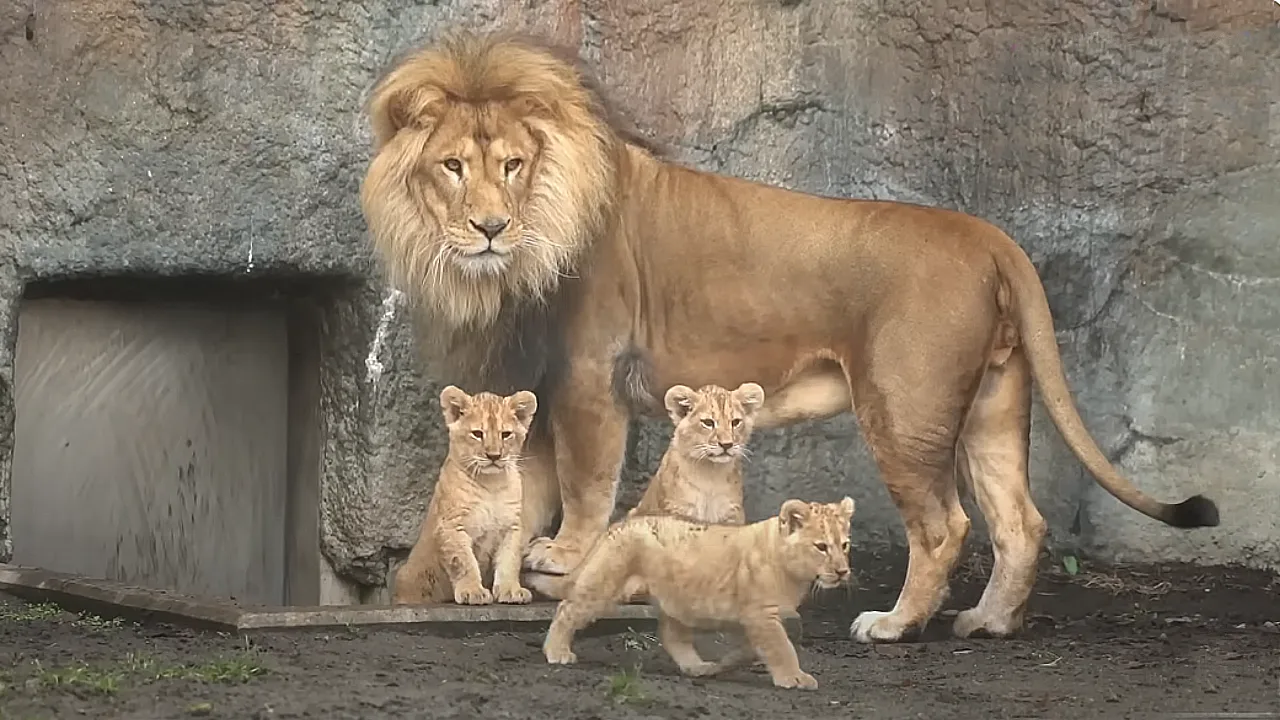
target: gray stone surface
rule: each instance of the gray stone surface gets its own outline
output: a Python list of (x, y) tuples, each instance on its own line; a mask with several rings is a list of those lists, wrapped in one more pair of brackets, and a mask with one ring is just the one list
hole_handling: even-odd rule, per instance
[[(1033, 485), (1056, 547), (1080, 547), (1107, 557), (1280, 565), (1280, 391), (1280, 242), (1280, 6), (1261, 0), (1119, 2), (1115, 0), (907, 3), (896, 0), (643, 0), (268, 2), (0, 0), (0, 293), (0, 557), (6, 557), (15, 307), (24, 286), (44, 279), (202, 274), (273, 281), (304, 277), (320, 309), (321, 399), (324, 436), (321, 500), (322, 551), (340, 577), (371, 587), (382, 584), (388, 563), (412, 541), (444, 447), (433, 383), (420, 377), (405, 312), (377, 279), (355, 196), (370, 146), (359, 106), (376, 72), (397, 53), (452, 26), (527, 28), (579, 46), (618, 102), (680, 158), (697, 166), (814, 192), (925, 201), (974, 212), (1000, 224), (1029, 249), (1048, 286), (1070, 379), (1087, 424), (1138, 484), (1172, 500), (1203, 489), (1221, 503), (1222, 527), (1182, 534), (1135, 515), (1092, 484), (1040, 412), (1033, 428)], [(849, 492), (859, 500), (856, 534), (864, 544), (901, 543), (899, 523), (849, 417), (759, 436), (750, 473), (749, 512), (759, 518), (790, 494), (821, 498)], [(635, 499), (637, 479), (656, 466), (668, 429), (652, 422), (636, 433), (623, 499)]]

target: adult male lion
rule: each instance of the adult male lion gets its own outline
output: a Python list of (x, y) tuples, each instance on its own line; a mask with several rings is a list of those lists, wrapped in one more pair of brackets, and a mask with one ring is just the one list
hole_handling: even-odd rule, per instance
[(938, 609), (970, 523), (958, 500), (957, 466), (973, 489), (993, 535), (995, 566), (981, 601), (956, 619), (955, 634), (1007, 636), (1020, 627), (1046, 525), (1029, 497), (1027, 470), (1031, 383), (1037, 381), (1051, 417), (1073, 451), (1105, 489), (1137, 511), (1179, 528), (1218, 524), (1217, 506), (1198, 494), (1179, 504), (1157, 503), (1120, 476), (1093, 442), (1072, 402), (1060, 362), (1047, 300), (1033, 264), (1016, 243), (990, 223), (958, 212), (891, 202), (823, 198), (665, 163), (619, 131), (572, 63), (535, 43), (508, 38), (462, 35), (402, 59), (376, 85), (368, 109), (377, 146), (360, 193), (372, 240), (394, 283), (414, 299), (426, 320), (422, 347), (435, 352), (439, 379), (479, 391), (534, 390), (543, 408), (526, 447), (525, 532), (545, 532), (562, 506), (558, 535), (531, 541), (525, 564), (534, 571), (566, 573), (605, 528), (612, 510), (631, 412), (662, 413), (656, 398), (666, 387), (760, 383), (768, 398), (755, 423), (761, 429), (853, 410), (905, 525), (911, 555), (904, 586), (892, 611), (860, 613), (850, 630), (858, 641), (896, 641), (915, 636)]

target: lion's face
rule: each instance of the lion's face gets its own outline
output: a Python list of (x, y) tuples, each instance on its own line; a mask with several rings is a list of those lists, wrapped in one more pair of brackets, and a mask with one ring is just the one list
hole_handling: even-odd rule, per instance
[(715, 385), (707, 385), (695, 391), (684, 385), (673, 386), (666, 392), (664, 403), (675, 426), (672, 445), (692, 459), (721, 463), (726, 463), (745, 454), (752, 430), (754, 415), (764, 402), (764, 390), (756, 383), (744, 383), (732, 392)]
[(496, 474), (516, 467), (537, 406), (536, 395), (527, 391), (520, 391), (504, 398), (484, 391), (472, 397), (452, 384), (441, 392), (440, 403), (450, 438), (450, 454), (471, 474)]
[(413, 172), (407, 178), (411, 196), (418, 204), (420, 213), (439, 229), (437, 233), (422, 240), (433, 247), (422, 248), (435, 258), (433, 262), (447, 264), (465, 276), (494, 276), (509, 271), (522, 246), (539, 241), (533, 232), (527, 232), (523, 214), (539, 159), (540, 145), (509, 107), (493, 103), (480, 106), (458, 104), (445, 113), (425, 142)]
[(602, 225), (616, 189), (615, 158), (619, 141), (598, 113), (594, 96), (581, 84), (574, 69), (543, 50), (513, 42), (500, 42), (463, 35), (436, 48), (423, 50), (398, 63), (375, 87), (368, 104), (376, 150), (361, 186), (361, 201), (373, 244), (394, 284), (432, 314), (432, 326), (447, 331), (477, 332), (494, 322), (507, 300), (543, 302), (558, 289), (561, 278), (570, 277)]
[(786, 570), (796, 577), (816, 581), (819, 587), (829, 589), (848, 583), (850, 571), (849, 554), (849, 524), (854, 511), (854, 500), (846, 496), (838, 503), (810, 503), (791, 498), (782, 504), (778, 518), (782, 530)]

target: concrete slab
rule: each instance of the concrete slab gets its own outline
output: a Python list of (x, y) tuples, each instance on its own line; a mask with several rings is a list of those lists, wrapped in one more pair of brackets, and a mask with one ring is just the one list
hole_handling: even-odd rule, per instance
[[(556, 602), (540, 602), (527, 605), (464, 606), (449, 604), (421, 606), (350, 605), (346, 606), (288, 607), (239, 604), (231, 600), (207, 598), (9, 564), (0, 564), (0, 590), (34, 602), (53, 602), (69, 610), (92, 613), (104, 617), (123, 617), (134, 620), (166, 622), (215, 631), (245, 634), (260, 631), (348, 629), (358, 627), (400, 627), (420, 629), (444, 635), (507, 631), (527, 631), (545, 628), (554, 614)], [(656, 613), (649, 605), (622, 605), (583, 634), (619, 633), (628, 629), (647, 631), (656, 627)]]

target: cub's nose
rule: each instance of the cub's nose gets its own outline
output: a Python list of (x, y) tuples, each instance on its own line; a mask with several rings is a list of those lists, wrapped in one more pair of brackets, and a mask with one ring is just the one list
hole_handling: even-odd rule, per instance
[(837, 569), (836, 572), (837, 577), (842, 580), (846, 578), (851, 571), (847, 568), (844, 569)]
[(727, 451), (731, 450), (734, 446), (734, 442), (720, 442), (719, 445), (722, 449), (722, 450)]
[(499, 453), (487, 452), (486, 455), (487, 459), (495, 462), (501, 459), (502, 455)]
[(491, 240), (504, 230), (509, 224), (511, 219), (497, 216), (488, 216), (478, 221), (474, 219), (470, 220), (471, 225), (488, 239)]

